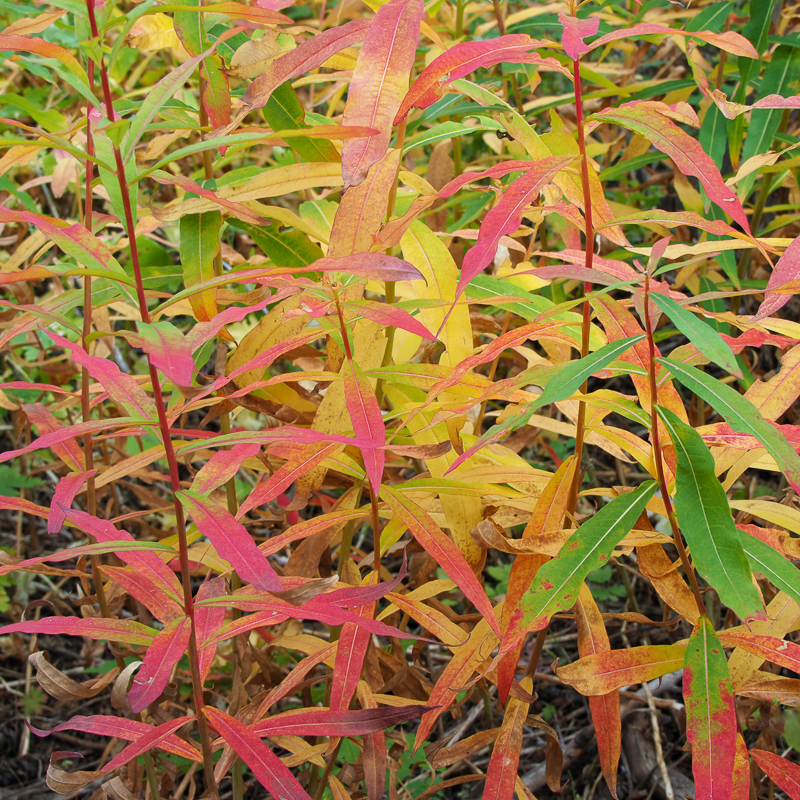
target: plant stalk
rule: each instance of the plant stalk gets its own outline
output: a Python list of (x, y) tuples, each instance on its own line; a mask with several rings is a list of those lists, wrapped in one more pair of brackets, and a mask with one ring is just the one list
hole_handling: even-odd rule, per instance
[[(577, 131), (577, 141), (581, 158), (581, 177), (584, 203), (585, 231), (585, 267), (590, 270), (593, 264), (594, 246), (594, 235), (591, 192), (589, 182), (589, 167), (586, 153), (580, 71), (580, 58), (573, 62), (573, 73), (575, 88)], [(583, 453), (585, 438), (586, 403), (581, 399), (578, 408), (575, 454), (578, 464), (570, 491), (568, 506), (569, 513), (574, 515), (579, 489), (584, 472), (583, 467)], [(588, 356), (591, 315), (591, 307), (587, 296), (591, 291), (591, 283), (585, 281), (582, 325), (581, 348), (581, 358)], [(582, 395), (588, 391), (588, 381), (581, 388)]]
[[(185, 610), (190, 621), (189, 658), (194, 703), (198, 726), (207, 788), (212, 797), (217, 796), (217, 790), (208, 724), (203, 712), (204, 703), (200, 673), (187, 538), (183, 506), (176, 494), (181, 488), (178, 468), (157, 371), (148, 356), (149, 370), (160, 431), (169, 468), (179, 545), (179, 558)], [(145, 296), (128, 185), (121, 153), (118, 146), (114, 145), (114, 155), (118, 182), (121, 194), (125, 218), (125, 227), (128, 234), (131, 257), (141, 318), (144, 323), (150, 323), (150, 317)], [(99, 65), (108, 120), (113, 121), (113, 102), (107, 72), (102, 60)], [(93, 38), (100, 38), (94, 10), (94, 0), (87, 0), (86, 4)]]
[(655, 351), (651, 317), (649, 310), (649, 284), (650, 278), (649, 273), (646, 278), (644, 297), (644, 315), (649, 354), (648, 374), (650, 391), (651, 439), (653, 453), (661, 495), (664, 503), (676, 547), (691, 587), (699, 612), (703, 616), (708, 616), (699, 587), (694, 569), (689, 561), (668, 491), (662, 459), (656, 407), (657, 393)]

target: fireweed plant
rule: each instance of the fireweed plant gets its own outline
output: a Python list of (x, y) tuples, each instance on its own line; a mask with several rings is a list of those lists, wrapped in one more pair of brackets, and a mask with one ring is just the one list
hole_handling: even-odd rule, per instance
[[(565, 742), (536, 692), (586, 695), (591, 719), (595, 792), (602, 777), (613, 797), (635, 796), (629, 774), (620, 770), (623, 711), (654, 706), (655, 679), (682, 672), (682, 725), (696, 800), (800, 795), (800, 769), (781, 720), (800, 700), (798, 541), (800, 334), (795, 301), (800, 271), (797, 92), (800, 63), (798, 7), (782, 2), (547, 4), (424, 0), (199, 2), (28, 0), (3, 6), (0, 190), (3, 465), (28, 480), (0, 497), (7, 542), (1, 557), (9, 619), (0, 632), (3, 654), (20, 654), (47, 695), (29, 713), (25, 736), (105, 737), (103, 753), (51, 750), (47, 786), (73, 796), (328, 798), (530, 797), (562, 790)], [(46, 651), (76, 636), (91, 675), (65, 674)], [(521, 746), (531, 731), (545, 744), (543, 769), (529, 771)], [(443, 733), (474, 706), (469, 725), (449, 744)], [(623, 592), (599, 594), (599, 569)], [(663, 753), (656, 777), (672, 792)], [(640, 613), (637, 598), (648, 598), (657, 618)], [(464, 761), (485, 752), (482, 769)]]

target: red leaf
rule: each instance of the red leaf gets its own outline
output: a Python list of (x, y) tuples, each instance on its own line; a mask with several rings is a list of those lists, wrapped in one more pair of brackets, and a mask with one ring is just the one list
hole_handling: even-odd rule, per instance
[(131, 711), (136, 714), (144, 711), (150, 704), (158, 699), (170, 679), (173, 669), (187, 649), (191, 633), (191, 623), (190, 618), (185, 617), (172, 621), (157, 635), (148, 649), (141, 667), (134, 677), (132, 687), (128, 695)]
[(795, 238), (779, 259), (776, 264), (767, 284), (767, 291), (764, 299), (759, 307), (754, 319), (758, 320), (772, 315), (790, 301), (793, 292), (780, 293), (773, 290), (780, 288), (784, 284), (800, 280), (800, 236)]
[(800, 800), (800, 766), (770, 752), (754, 749), (749, 752), (756, 763), (777, 786), (786, 793), (793, 800)]
[(0, 50), (25, 52), (37, 54), (45, 58), (52, 58), (56, 59), (66, 66), (74, 74), (86, 84), (86, 73), (76, 58), (66, 49), (58, 45), (50, 43), (39, 37), (32, 37), (14, 34), (0, 36)]
[(708, 197), (740, 224), (745, 231), (749, 233), (749, 223), (741, 203), (735, 194), (725, 183), (715, 163), (705, 152), (697, 141), (671, 120), (653, 109), (625, 104), (619, 108), (608, 108), (592, 116), (596, 120), (618, 124), (644, 136), (658, 149), (670, 157), (683, 174), (695, 177), (700, 181)]
[[(590, 712), (595, 729), (601, 768), (607, 784), (613, 796), (617, 798), (617, 774), (621, 751), (621, 729), (620, 700), (618, 692), (614, 691), (604, 695), (589, 697)], [(578, 648), (580, 657), (611, 651), (610, 644), (602, 616), (588, 587), (584, 583), (575, 611), (578, 628)]]
[(191, 385), (195, 368), (190, 344), (180, 331), (168, 321), (162, 321), (151, 323), (137, 322), (138, 334), (129, 334), (125, 337), (136, 347), (140, 348), (148, 354), (151, 363), (176, 385), (187, 387)]
[[(205, 90), (203, 94), (203, 104), (208, 114), (209, 120), (213, 128), (219, 128), (229, 123), (231, 114), (231, 100), (229, 84), (227, 74), (224, 70), (221, 57), (216, 53), (206, 57), (201, 66), (201, 73), (205, 80)], [(226, 148), (223, 147), (219, 149), (223, 155)]]
[(697, 800), (730, 800), (733, 789), (733, 774), (736, 752), (737, 720), (729, 670), (724, 652), (709, 620), (701, 616), (694, 629), (687, 648), (683, 680), (683, 691), (687, 717), (687, 738), (692, 747), (692, 764)]
[(317, 260), (306, 268), (301, 268), (305, 271), (342, 272), (347, 274), (363, 276), (372, 280), (393, 281), (399, 281), (420, 280), (424, 279), (418, 269), (408, 262), (397, 257), (375, 252), (365, 252), (336, 258), (332, 257), (325, 257)]
[[(200, 645), (221, 628), (225, 621), (226, 612), (223, 606), (200, 606), (196, 605), (194, 612), (195, 627), (197, 640)], [(226, 586), (225, 579), (220, 577), (205, 581), (200, 587), (194, 598), (196, 603), (212, 597), (220, 596), (225, 593)], [(216, 653), (216, 644), (199, 650), (199, 669), (202, 682), (206, 680)]]
[(391, 726), (412, 720), (433, 709), (433, 706), (409, 705), (404, 706), (347, 711), (320, 709), (315, 707), (290, 710), (268, 718), (251, 726), (250, 730), (262, 737), (280, 735), (323, 736), (357, 736), (382, 731)]
[(402, 121), (412, 108), (425, 109), (442, 97), (444, 86), (453, 81), (465, 77), (479, 68), (485, 68), (501, 63), (526, 63), (537, 64), (540, 68), (558, 71), (571, 79), (571, 73), (554, 58), (544, 58), (537, 53), (528, 51), (547, 44), (544, 40), (533, 40), (526, 34), (510, 34), (489, 40), (457, 43), (431, 62), (418, 77), (403, 100), (394, 120), (395, 125)]
[(240, 507), (237, 513), (237, 519), (253, 509), (270, 502), (275, 499), (300, 477), (310, 471), (335, 451), (342, 448), (340, 443), (318, 443), (302, 446), (292, 453), (289, 459), (265, 481), (257, 485)]
[(267, 697), (261, 702), (255, 718), (259, 719), (272, 706), (294, 689), (302, 682), (306, 675), (318, 665), (336, 653), (338, 649), (338, 643), (334, 642), (301, 660), (283, 681), (269, 693)]
[(731, 800), (749, 800), (750, 796), (751, 777), (747, 746), (741, 733), (737, 732), (736, 739), (736, 750), (734, 766)]
[(349, 521), (359, 519), (369, 514), (369, 507), (363, 507), (359, 509), (336, 511), (297, 523), (283, 533), (259, 545), (259, 549), (266, 555), (272, 555), (293, 542), (306, 538), (334, 526), (342, 527)]
[(552, 156), (533, 163), (529, 170), (508, 187), (495, 207), (490, 210), (482, 222), (477, 242), (467, 253), (463, 261), (462, 271), (456, 292), (458, 298), (469, 282), (494, 260), (501, 237), (514, 232), (519, 228), (526, 208), (530, 205), (541, 190), (555, 175), (574, 160), (574, 156)]
[(129, 414), (145, 420), (156, 420), (155, 406), (152, 400), (131, 375), (124, 374), (113, 361), (89, 355), (78, 345), (48, 329), (47, 334), (53, 341), (55, 345), (69, 351), (72, 359), (81, 366), (85, 367), (90, 375), (101, 384), (112, 400), (125, 410)]
[(601, 36), (590, 45), (588, 50), (593, 50), (619, 39), (662, 34), (687, 36), (701, 40), (735, 55), (758, 59), (759, 55), (751, 43), (740, 34), (730, 31), (719, 33), (708, 31), (690, 32), (683, 30), (677, 30), (654, 23), (642, 23)]
[(312, 800), (290, 771), (280, 760), (261, 740), (258, 734), (237, 720), (213, 707), (205, 706), (203, 710), (211, 724), (242, 759), (262, 785), (277, 800)]
[(49, 617), (38, 620), (25, 621), (0, 628), (0, 635), (6, 636), (16, 632), (21, 633), (47, 635), (57, 635), (61, 634), (86, 637), (91, 639), (121, 642), (134, 645), (150, 645), (157, 634), (156, 630), (131, 620), (70, 617)]
[[(211, 321), (197, 323), (185, 337), (190, 343), (192, 351), (195, 351), (205, 343), (214, 338), (225, 325), (242, 321), (252, 313), (262, 311), (271, 300), (267, 299), (256, 305), (240, 307), (232, 306), (223, 311), (216, 314)], [(198, 191), (191, 187), (191, 191)], [(177, 185), (184, 185), (182, 182)]]
[(735, 354), (739, 354), (747, 347), (760, 347), (764, 345), (772, 345), (782, 350), (786, 349), (800, 343), (800, 340), (764, 331), (760, 331), (754, 328), (745, 331), (737, 337), (732, 337), (725, 334), (720, 334), (723, 339), (730, 347)]
[(199, 494), (209, 494), (215, 489), (225, 484), (236, 475), (245, 459), (255, 457), (260, 451), (261, 445), (257, 443), (236, 444), (229, 450), (222, 450), (214, 454), (211, 458), (199, 471), (195, 476), (192, 483), (191, 490)]
[(348, 358), (344, 371), (344, 393), (346, 405), (352, 424), (355, 435), (358, 439), (369, 441), (374, 447), (362, 450), (362, 455), (372, 491), (375, 496), (379, 495), (385, 460), (385, 451), (379, 448), (385, 444), (386, 433), (381, 410), (371, 385), (356, 362)]
[[(117, 417), (117, 418), (77, 423), (70, 426), (57, 429), (40, 436), (29, 445), (15, 450), (10, 450), (0, 453), (0, 464), (14, 459), (21, 455), (41, 449), (50, 448), (56, 452), (55, 447), (62, 444), (75, 442), (75, 438), (90, 433), (107, 432), (115, 428), (121, 428), (137, 424), (137, 420), (125, 417)], [(79, 468), (82, 468), (82, 462)]]
[(281, 591), (283, 588), (276, 573), (245, 528), (223, 507), (207, 498), (191, 491), (184, 491), (176, 493), (187, 507), (190, 516), (200, 532), (211, 541), (219, 555), (230, 563), (243, 581), (268, 591)]
[(92, 470), (87, 472), (71, 473), (61, 478), (55, 490), (52, 501), (47, 523), (47, 534), (55, 534), (60, 532), (63, 526), (66, 515), (64, 507), (69, 507), (88, 479), (95, 476), (96, 471)]
[[(121, 550), (118, 555), (127, 564), (146, 574), (153, 582), (158, 584), (169, 594), (179, 601), (183, 599), (183, 588), (174, 573), (155, 552), (129, 550)], [(116, 529), (111, 522), (99, 519), (79, 510), (67, 510), (66, 515), (78, 528), (94, 538), (99, 542), (135, 542), (134, 537), (125, 530)]]
[[(210, 200), (229, 211), (235, 217), (247, 223), (262, 226), (266, 224), (267, 220), (252, 211), (242, 203), (230, 200), (220, 196), (212, 190), (206, 189), (196, 182), (187, 177), (181, 176), (174, 176), (162, 170), (156, 170), (148, 176), (162, 185), (174, 185), (179, 186), (187, 191)], [(214, 317), (213, 321), (201, 324), (213, 325), (221, 315), (243, 310), (238, 307), (230, 307)], [(195, 326), (186, 337), (190, 339), (196, 331), (198, 326)], [(261, 310), (266, 302), (256, 307), (248, 307), (252, 310)], [(153, 209), (154, 215), (158, 218), (158, 209)]]
[(166, 592), (161, 583), (154, 582), (149, 576), (148, 572), (130, 567), (122, 567), (102, 565), (101, 569), (103, 573), (116, 582), (120, 587), (143, 605), (160, 621), (167, 623), (185, 616), (185, 612), (181, 604)]
[[(530, 705), (521, 699), (510, 698), (506, 706), (500, 731), (491, 754), (482, 800), (509, 800), (513, 799), (523, 739), (523, 730)], [(532, 678), (523, 679), (522, 687), (529, 693), (532, 689)]]
[(103, 767), (102, 772), (110, 772), (115, 770), (153, 748), (161, 745), (161, 743), (173, 736), (176, 731), (195, 718), (192, 716), (184, 716), (167, 722), (155, 727), (148, 726), (149, 730), (137, 739)]
[(429, 514), (405, 496), (390, 487), (382, 486), (381, 497), (393, 512), (408, 528), (416, 540), (434, 559), (484, 617), (498, 636), (502, 636), (493, 608), (486, 594), (466, 560), (454, 542), (446, 536)]
[(345, 49), (362, 41), (372, 23), (371, 19), (366, 18), (357, 20), (316, 33), (291, 51), (272, 62), (264, 73), (251, 83), (244, 95), (243, 102), (249, 112), (264, 107), (275, 88), (297, 76), (317, 68), (332, 56)]
[(358, 57), (349, 88), (342, 120), (343, 126), (357, 126), (378, 129), (377, 135), (344, 141), (342, 149), (342, 173), (345, 188), (360, 184), (365, 178), (370, 167), (385, 155), (391, 138), (393, 121), (408, 87), (409, 74), (414, 64), (417, 42), (424, 9), (423, 0), (390, 0), (376, 12)]
[(562, 40), (562, 44), (567, 55), (571, 60), (575, 61), (579, 59), (581, 55), (591, 50), (592, 46), (584, 44), (584, 39), (597, 33), (599, 29), (599, 17), (592, 17), (585, 19), (565, 15), (562, 11), (559, 15), (559, 21), (564, 29)]
[[(94, 543), (58, 551), (42, 556), (10, 563), (6, 563), (0, 566), (0, 577), (13, 571), (38, 564), (49, 562), (58, 563), (67, 560), (71, 560), (89, 555), (98, 555), (112, 552), (118, 555), (125, 550), (129, 548), (131, 543)], [(32, 506), (35, 510), (41, 508), (19, 498), (4, 498), (0, 495), (0, 508), (9, 508), (15, 510), (21, 510), (27, 513), (35, 513), (28, 506)], [(133, 542), (133, 549), (158, 549), (165, 550), (161, 546), (153, 543)], [(43, 513), (36, 515), (47, 517), (46, 509), (42, 509)]]
[(382, 303), (368, 300), (361, 300), (343, 303), (346, 307), (355, 311), (362, 316), (378, 323), (384, 327), (396, 327), (429, 340), (436, 340), (435, 336), (416, 318), (403, 309)]
[(776, 637), (751, 633), (747, 631), (720, 631), (719, 636), (726, 647), (739, 647), (772, 663), (786, 668), (800, 675), (800, 645)]
[(73, 472), (83, 472), (85, 467), (85, 459), (83, 451), (77, 440), (73, 425), (65, 427), (42, 403), (33, 403), (20, 406), (31, 423), (35, 425), (40, 438), (51, 433), (63, 432), (65, 436), (59, 441), (53, 440), (52, 444), (42, 445), (50, 448)]
[[(97, 716), (76, 716), (48, 731), (38, 729), (28, 723), (28, 726), (35, 735), (43, 737), (52, 733), (69, 730), (122, 739), (126, 741), (134, 741), (154, 730), (152, 726), (138, 720), (99, 715)], [(187, 758), (202, 764), (202, 758), (195, 747), (174, 734), (160, 741), (159, 748), (167, 752)]]

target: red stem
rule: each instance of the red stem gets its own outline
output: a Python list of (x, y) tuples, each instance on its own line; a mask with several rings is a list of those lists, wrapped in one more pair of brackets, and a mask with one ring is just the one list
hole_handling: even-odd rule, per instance
[[(585, 267), (591, 270), (593, 263), (594, 234), (588, 160), (586, 154), (580, 71), (580, 59), (573, 61), (578, 148), (581, 156), (581, 173), (584, 204), (585, 230)], [(579, 404), (578, 413), (575, 453), (578, 464), (570, 491), (568, 509), (574, 514), (581, 480), (583, 475), (582, 462), (585, 434), (586, 405), (582, 400)], [(585, 298), (583, 305), (581, 348), (581, 358), (587, 357), (589, 350), (591, 308), (589, 300)], [(591, 290), (591, 283), (587, 281), (584, 285), (584, 296), (588, 296)], [(580, 389), (584, 395), (588, 388), (588, 380)]]
[[(161, 435), (169, 468), (179, 545), (179, 558), (185, 610), (192, 626), (189, 643), (189, 658), (192, 681), (193, 696), (200, 735), (206, 781), (211, 795), (217, 794), (209, 732), (206, 718), (203, 713), (204, 706), (202, 680), (200, 674), (192, 589), (188, 553), (188, 545), (183, 507), (176, 494), (181, 488), (177, 461), (170, 435), (167, 417), (157, 371), (148, 357), (149, 369)], [(128, 184), (121, 153), (118, 146), (114, 145), (114, 155), (118, 182), (121, 192), (135, 281), (140, 313), (143, 323), (150, 323), (150, 318), (143, 284)], [(99, 65), (107, 118), (113, 122), (113, 102), (105, 64), (101, 61)], [(99, 34), (94, 11), (94, 0), (86, 0), (92, 36), (98, 38)]]

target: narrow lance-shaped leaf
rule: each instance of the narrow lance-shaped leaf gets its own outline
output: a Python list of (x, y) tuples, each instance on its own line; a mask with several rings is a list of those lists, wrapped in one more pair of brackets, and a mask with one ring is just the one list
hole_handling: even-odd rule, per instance
[(175, 574), (156, 554), (134, 547), (136, 543), (132, 535), (125, 530), (117, 529), (111, 522), (94, 517), (80, 510), (66, 510), (67, 516), (78, 528), (102, 543), (116, 543), (126, 545), (125, 549), (120, 549), (119, 556), (125, 563), (144, 573), (178, 601), (183, 599), (182, 587)]
[(477, 242), (467, 253), (464, 259), (456, 294), (456, 299), (463, 292), (466, 285), (488, 265), (493, 261), (502, 236), (515, 232), (519, 227), (526, 207), (531, 204), (543, 187), (560, 171), (570, 164), (575, 157), (569, 156), (552, 156), (533, 163), (526, 173), (517, 179), (506, 189), (498, 203), (488, 213), (481, 224)]
[(112, 361), (87, 354), (83, 348), (48, 329), (47, 334), (57, 346), (68, 350), (73, 360), (78, 364), (85, 367), (90, 375), (101, 384), (111, 398), (130, 414), (146, 420), (154, 420), (156, 416), (155, 405), (152, 400), (132, 376), (122, 373), (118, 366)]
[[(35, 735), (42, 737), (55, 733), (67, 730), (84, 732), (96, 735), (117, 738), (126, 741), (134, 741), (148, 734), (153, 730), (153, 726), (135, 719), (129, 719), (105, 715), (85, 716), (79, 715), (47, 731), (39, 729), (28, 723), (28, 726)], [(192, 745), (173, 734), (162, 740), (157, 747), (166, 751), (202, 764), (202, 759), (198, 751)]]
[(163, 690), (171, 678), (173, 669), (187, 649), (191, 632), (191, 622), (186, 616), (172, 621), (156, 636), (146, 653), (141, 667), (134, 677), (132, 687), (128, 695), (132, 713), (139, 713), (159, 698)]
[(374, 136), (344, 141), (342, 152), (342, 172), (345, 188), (362, 183), (372, 165), (385, 156), (391, 137), (393, 121), (408, 86), (409, 73), (414, 63), (416, 48), (424, 7), (422, 0), (391, 0), (378, 9), (358, 57), (351, 81), (341, 124), (377, 129), (379, 133)]
[[(226, 612), (224, 607), (195, 605), (194, 613), (197, 642), (202, 643), (222, 627), (225, 621)], [(195, 602), (223, 594), (225, 590), (225, 579), (220, 577), (205, 581), (199, 588), (195, 596)], [(199, 669), (201, 680), (205, 681), (211, 668), (216, 652), (217, 646), (213, 645), (199, 650)]]
[(556, 669), (559, 678), (582, 694), (589, 696), (605, 695), (610, 692), (628, 685), (652, 680), (683, 668), (685, 660), (685, 648), (673, 645), (649, 645), (586, 656), (571, 664)]
[(465, 77), (478, 69), (483, 69), (501, 63), (526, 63), (535, 64), (541, 68), (560, 72), (570, 78), (572, 73), (554, 58), (545, 58), (532, 51), (535, 47), (545, 45), (544, 41), (531, 39), (527, 34), (508, 34), (494, 39), (463, 42), (457, 43), (432, 61), (417, 78), (403, 100), (394, 120), (395, 125), (402, 121), (412, 108), (426, 109), (443, 96), (443, 87), (452, 81)]
[(316, 69), (332, 56), (341, 51), (362, 41), (372, 23), (371, 19), (364, 18), (343, 24), (317, 33), (300, 44), (289, 53), (275, 60), (261, 76), (252, 82), (244, 94), (243, 102), (249, 112), (263, 107), (274, 90), (283, 83), (299, 75)]
[(775, 550), (768, 544), (740, 528), (742, 546), (753, 571), (761, 573), (777, 588), (786, 593), (800, 605), (800, 572), (794, 564)]
[(62, 635), (83, 636), (91, 639), (113, 641), (136, 645), (150, 645), (157, 634), (156, 630), (132, 620), (70, 617), (47, 617), (42, 619), (20, 622), (0, 628), (0, 635), (6, 636), (16, 632), (21, 633), (45, 635)]
[(94, 477), (96, 470), (77, 473), (71, 473), (61, 478), (55, 490), (47, 523), (47, 534), (55, 534), (61, 531), (66, 515), (64, 507), (69, 507), (78, 493), (82, 490), (88, 479)]
[[(188, 214), (180, 217), (180, 253), (185, 287), (189, 288), (215, 277), (214, 261), (220, 250), (220, 242), (219, 235), (223, 217), (219, 211), (208, 211), (200, 214)], [(214, 290), (205, 290), (197, 294), (192, 294), (189, 299), (195, 316), (199, 322), (210, 322), (215, 316), (217, 308)]]
[[(612, 795), (617, 798), (617, 774), (621, 752), (621, 735), (622, 731), (619, 694), (615, 691), (604, 695), (589, 697), (590, 711), (595, 728), (598, 750), (602, 772)], [(584, 583), (580, 591), (579, 601), (575, 606), (575, 612), (578, 629), (578, 650), (581, 657), (606, 653), (611, 650), (608, 636), (603, 618), (589, 587)]]
[(642, 23), (630, 27), (621, 29), (602, 36), (597, 39), (589, 46), (588, 51), (594, 50), (616, 40), (651, 35), (682, 35), (698, 39), (734, 55), (757, 59), (758, 53), (744, 36), (733, 31), (718, 33), (711, 31), (695, 31), (677, 30), (655, 23)]
[(771, 316), (788, 303), (792, 296), (791, 292), (783, 292), (769, 291), (779, 288), (785, 284), (797, 281), (800, 277), (800, 235), (792, 241), (792, 242), (778, 260), (768, 282), (764, 300), (759, 307), (755, 316), (756, 320)]
[(562, 548), (559, 556), (542, 566), (528, 590), (523, 596), (512, 616), (501, 652), (509, 652), (527, 632), (543, 629), (548, 623), (553, 614), (570, 609), (578, 598), (581, 585), (589, 573), (605, 564), (618, 543), (629, 532), (657, 489), (656, 482), (646, 482), (634, 491), (620, 495), (607, 504), (590, 519), (582, 524)]
[(149, 731), (136, 739), (114, 758), (103, 767), (103, 772), (111, 772), (123, 766), (144, 753), (160, 745), (174, 736), (175, 732), (192, 720), (193, 716), (183, 716), (164, 723), (156, 727), (151, 727)]
[(259, 734), (232, 717), (217, 709), (206, 705), (203, 710), (212, 726), (244, 761), (264, 788), (277, 800), (312, 800), (308, 794), (290, 771), (260, 738)]
[(683, 680), (683, 692), (687, 718), (687, 738), (692, 747), (693, 772), (697, 800), (729, 800), (733, 790), (733, 773), (736, 749), (737, 721), (728, 665), (723, 649), (710, 621), (705, 617), (701, 617), (694, 629), (687, 648)]
[(464, 594), (484, 617), (498, 636), (502, 635), (493, 608), (483, 588), (461, 552), (452, 540), (448, 538), (428, 513), (407, 497), (391, 488), (384, 485), (381, 489), (381, 497), (397, 517), (403, 521), (417, 541), (434, 559), (450, 578), (454, 580)]
[(566, 399), (579, 389), (590, 376), (621, 356), (627, 349), (644, 338), (643, 334), (614, 341), (600, 348), (595, 352), (579, 360), (569, 362), (559, 369), (550, 379), (541, 395), (530, 403), (526, 404), (522, 410), (508, 418), (502, 423), (493, 426), (473, 445), (455, 461), (448, 471), (452, 471), (478, 450), (497, 441), (508, 433), (524, 425), (538, 409), (548, 404)]
[(786, 438), (762, 416), (758, 409), (748, 400), (731, 387), (709, 376), (696, 368), (664, 358), (656, 358), (657, 362), (666, 367), (678, 381), (720, 413), (735, 431), (754, 435), (775, 459), (779, 467), (796, 491), (800, 491), (800, 458)]
[(356, 437), (373, 443), (374, 447), (362, 450), (362, 457), (374, 496), (379, 494), (385, 460), (385, 451), (379, 448), (385, 444), (386, 433), (380, 407), (374, 393), (371, 385), (356, 362), (349, 358), (344, 369), (344, 388), (346, 405)]
[(753, 633), (745, 630), (739, 631), (735, 630), (721, 631), (720, 636), (726, 647), (740, 647), (747, 652), (756, 655), (777, 665), (791, 670), (800, 675), (800, 645), (774, 636)]
[(362, 735), (384, 730), (388, 727), (412, 720), (431, 710), (431, 706), (410, 705), (390, 708), (339, 711), (331, 709), (310, 708), (294, 709), (272, 716), (251, 726), (251, 730), (260, 736), (284, 735), (291, 734), (303, 736), (351, 736)]
[(174, 325), (166, 320), (151, 323), (137, 322), (138, 333), (127, 337), (134, 345), (140, 347), (149, 355), (151, 363), (176, 385), (186, 387), (190, 386), (195, 368), (190, 343)]
[(592, 116), (595, 120), (618, 124), (643, 136), (662, 152), (669, 156), (684, 175), (696, 177), (702, 184), (708, 197), (740, 224), (745, 231), (749, 233), (749, 223), (741, 203), (735, 194), (725, 183), (714, 161), (700, 146), (698, 142), (670, 119), (649, 108), (623, 106), (619, 108), (607, 109)]
[(697, 319), (697, 317), (672, 299), (656, 292), (649, 293), (649, 298), (667, 315), (681, 333), (688, 338), (711, 363), (716, 364), (735, 376), (741, 378), (742, 372), (730, 347), (715, 329)]
[(225, 508), (209, 499), (192, 491), (183, 491), (176, 494), (186, 506), (192, 520), (200, 532), (210, 540), (221, 557), (230, 562), (242, 581), (268, 591), (282, 591), (283, 587), (274, 570), (264, 555), (259, 549), (248, 532)]
[(671, 437), (677, 457), (675, 508), (680, 527), (689, 545), (693, 562), (704, 579), (717, 590), (721, 601), (730, 608), (743, 620), (765, 618), (761, 597), (753, 581), (748, 561), (743, 549), (739, 532), (734, 522), (727, 496), (715, 473), (715, 461), (701, 435), (671, 412), (659, 406), (657, 410)]
[(260, 452), (261, 446), (257, 443), (236, 444), (229, 450), (223, 450), (216, 452), (194, 477), (191, 490), (201, 495), (208, 494), (215, 489), (225, 484), (236, 475), (245, 460), (254, 457)]
[[(482, 796), (483, 800), (511, 800), (514, 794), (523, 738), (523, 730), (530, 705), (521, 699), (510, 698), (506, 706), (500, 731), (493, 748), (488, 768), (484, 792)], [(532, 692), (532, 678), (528, 677), (522, 681), (522, 688), (529, 693)]]
[(765, 774), (782, 790), (789, 796), (790, 800), (800, 800), (800, 766), (776, 754), (754, 748), (750, 753), (756, 763)]
[(59, 45), (48, 42), (39, 37), (32, 37), (15, 34), (0, 35), (0, 51), (15, 51), (33, 53), (42, 57), (56, 59), (66, 66), (72, 73), (84, 83), (88, 85), (88, 79), (85, 71), (75, 57), (67, 50)]

